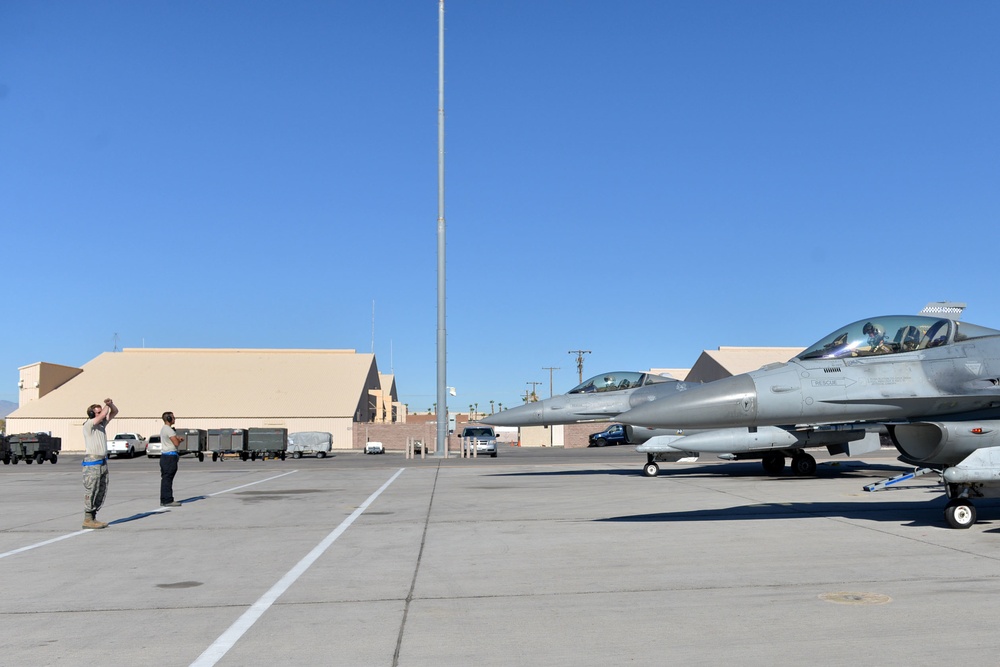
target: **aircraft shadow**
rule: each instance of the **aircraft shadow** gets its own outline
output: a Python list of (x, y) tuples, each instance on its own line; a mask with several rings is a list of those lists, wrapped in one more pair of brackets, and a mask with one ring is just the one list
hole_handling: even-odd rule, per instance
[[(595, 519), (596, 522), (626, 523), (658, 523), (757, 520), (783, 520), (813, 518), (838, 518), (892, 522), (899, 522), (906, 526), (921, 527), (930, 526), (947, 527), (942, 513), (946, 501), (942, 496), (934, 500), (922, 502), (907, 502), (889, 501), (876, 504), (843, 502), (807, 502), (765, 503), (723, 508), (627, 515)], [(997, 516), (1000, 520), (1000, 500), (986, 501), (981, 499), (976, 501), (980, 524), (992, 524), (988, 516)]]
[[(704, 464), (693, 466), (673, 467), (672, 463), (661, 463), (658, 477), (665, 478), (675, 477), (706, 476), (752, 477), (778, 481), (785, 480), (807, 481), (822, 478), (857, 477), (861, 478), (878, 477), (890, 477), (903, 473), (911, 472), (914, 467), (903, 464), (889, 464), (869, 463), (862, 461), (849, 461), (819, 462), (815, 476), (802, 477), (793, 475), (787, 467), (783, 475), (774, 476), (764, 472), (759, 461), (741, 461)], [(564, 477), (601, 475), (642, 476), (641, 463), (634, 467), (623, 469), (587, 469), (497, 473), (489, 476), (504, 477)]]

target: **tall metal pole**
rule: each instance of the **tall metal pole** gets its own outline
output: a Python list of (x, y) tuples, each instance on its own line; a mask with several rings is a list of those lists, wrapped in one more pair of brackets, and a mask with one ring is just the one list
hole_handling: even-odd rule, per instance
[(439, 85), (438, 118), (438, 185), (437, 256), (438, 260), (437, 273), (437, 428), (436, 452), (438, 456), (446, 456), (446, 445), (448, 433), (448, 426), (446, 362), (446, 324), (445, 229), (445, 215), (444, 178), (445, 172), (444, 117), (444, 0), (439, 0)]

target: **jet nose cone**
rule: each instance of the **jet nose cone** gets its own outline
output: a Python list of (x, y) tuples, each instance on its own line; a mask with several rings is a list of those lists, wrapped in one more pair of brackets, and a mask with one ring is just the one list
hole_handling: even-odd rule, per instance
[(617, 420), (630, 425), (658, 428), (716, 428), (754, 425), (757, 417), (757, 392), (753, 381), (748, 375), (740, 375), (701, 385), (696, 385), (684, 391), (640, 405), (619, 416)]
[(509, 427), (526, 426), (543, 424), (543, 409), (540, 403), (530, 403), (507, 409), (489, 416), (480, 420), (482, 423), (494, 426), (505, 426)]

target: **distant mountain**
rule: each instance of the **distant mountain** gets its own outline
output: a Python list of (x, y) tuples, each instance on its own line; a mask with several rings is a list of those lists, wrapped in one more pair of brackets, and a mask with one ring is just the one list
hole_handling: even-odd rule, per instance
[(0, 400), (0, 418), (4, 418), (16, 409), (18, 408), (18, 404), (16, 403), (4, 400)]

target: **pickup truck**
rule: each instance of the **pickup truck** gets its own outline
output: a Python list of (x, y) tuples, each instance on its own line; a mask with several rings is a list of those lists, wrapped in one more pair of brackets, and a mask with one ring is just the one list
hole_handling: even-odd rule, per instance
[(113, 439), (107, 442), (107, 450), (109, 455), (113, 454), (118, 457), (126, 457), (131, 458), (137, 455), (146, 453), (147, 449), (147, 442), (146, 438), (136, 433), (120, 433), (115, 435)]
[(594, 447), (602, 447), (608, 445), (628, 444), (628, 441), (624, 426), (618, 424), (613, 424), (603, 431), (589, 435), (589, 446)]

